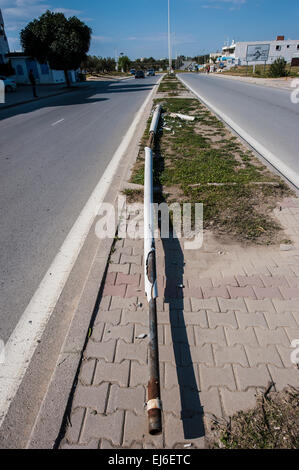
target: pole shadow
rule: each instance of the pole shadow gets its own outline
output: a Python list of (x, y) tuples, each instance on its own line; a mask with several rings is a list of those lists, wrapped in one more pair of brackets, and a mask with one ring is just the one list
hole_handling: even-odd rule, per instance
[[(175, 235), (172, 223), (170, 218), (170, 223), (169, 238), (161, 238), (165, 262), (165, 273), (166, 283), (163, 295), (164, 299), (164, 303), (169, 305), (169, 316), (172, 342), (173, 346), (178, 384), (180, 392), (181, 410), (181, 418), (183, 425), (184, 439), (193, 439), (200, 438), (205, 436), (205, 431), (203, 419), (203, 408), (200, 401), (199, 390), (194, 368), (188, 337), (185, 318), (184, 305), (183, 285), (184, 279), (184, 256), (179, 239)], [(164, 168), (164, 160), (161, 154), (159, 142), (159, 137), (155, 143), (154, 174), (154, 178), (155, 194), (154, 198), (156, 203), (166, 202), (163, 193), (163, 188), (160, 180), (160, 176)], [(159, 229), (161, 230), (160, 220), (158, 218)]]

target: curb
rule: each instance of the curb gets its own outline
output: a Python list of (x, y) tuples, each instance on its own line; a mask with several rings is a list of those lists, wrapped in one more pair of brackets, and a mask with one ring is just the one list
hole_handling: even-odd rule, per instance
[[(291, 90), (291, 87), (284, 86), (280, 85), (275, 85), (273, 81), (273, 83), (260, 83), (257, 81), (246, 80), (242, 80), (242, 78), (246, 78), (247, 77), (237, 76), (228, 75), (216, 74), (212, 74), (212, 77), (215, 77), (234, 81), (234, 80), (239, 82), (248, 84), (252, 85), (263, 86), (263, 87), (275, 89), (289, 91)], [(260, 79), (255, 79), (258, 80)]]
[[(35, 102), (52, 97), (55, 97), (64, 94), (76, 91), (82, 87), (77, 87), (79, 88), (73, 88), (59, 92), (44, 96), (43, 96), (36, 98), (32, 98), (21, 102), (9, 104), (8, 105), (0, 106), (0, 113), (1, 111), (2, 110), (7, 109), (21, 105), (24, 105), (33, 102)], [(89, 85), (86, 86), (81, 88), (84, 89), (88, 88), (91, 86)]]

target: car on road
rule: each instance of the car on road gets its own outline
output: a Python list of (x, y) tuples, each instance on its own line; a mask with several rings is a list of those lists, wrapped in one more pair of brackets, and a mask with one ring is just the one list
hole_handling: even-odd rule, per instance
[(136, 74), (136, 70), (135, 69), (131, 69), (130, 72), (131, 75), (135, 75)]
[(16, 82), (12, 79), (8, 77), (2, 76), (0, 76), (0, 80), (4, 81), (5, 91), (16, 91), (17, 87)]
[(135, 79), (141, 78), (145, 78), (145, 75), (143, 71), (142, 70), (138, 70), (140, 71), (137, 71), (135, 75)]
[(147, 76), (155, 76), (155, 70), (153, 69), (149, 69), (147, 72)]

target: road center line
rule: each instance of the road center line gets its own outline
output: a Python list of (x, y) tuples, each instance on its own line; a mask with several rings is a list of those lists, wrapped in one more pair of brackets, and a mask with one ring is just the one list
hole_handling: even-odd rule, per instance
[(0, 426), (1, 426), (11, 403), (22, 381), (40, 339), (53, 312), (57, 302), (65, 285), (95, 218), (112, 182), (118, 167), (133, 137), (142, 115), (153, 95), (156, 87), (162, 81), (163, 76), (156, 82), (137, 113), (131, 125), (100, 180), (67, 236), (47, 272), (33, 296), (5, 346), (5, 362), (0, 365)]

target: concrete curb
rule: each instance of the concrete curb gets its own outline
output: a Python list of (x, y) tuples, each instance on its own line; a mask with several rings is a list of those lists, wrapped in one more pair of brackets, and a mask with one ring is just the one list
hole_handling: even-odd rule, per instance
[[(259, 82), (259, 80), (266, 80), (261, 78), (262, 79), (256, 78), (258, 79), (247, 80), (249, 79), (246, 79), (251, 77), (234, 76), (230, 75), (214, 74), (213, 72), (212, 76), (214, 77), (231, 80), (236, 80), (240, 82), (249, 84), (254, 85), (262, 86), (264, 87), (277, 89), (282, 90), (291, 91), (292, 89), (289, 84), (285, 86), (279, 84), (268, 82), (267, 83), (263, 82), (263, 83)], [(268, 80), (272, 80), (270, 79), (265, 79)]]
[(0, 111), (6, 109), (7, 109), (21, 105), (27, 104), (33, 102), (38, 102), (38, 101), (52, 97), (55, 97), (61, 95), (79, 90), (80, 88), (85, 89), (86, 89), (90, 88), (90, 85), (86, 85), (88, 86), (68, 89), (63, 91), (44, 96), (39, 97), (37, 98), (33, 98), (20, 102), (16, 103), (12, 103), (4, 106), (0, 106)]
[[(57, 362), (42, 402), (26, 446), (27, 449), (49, 449), (53, 448), (59, 435), (65, 414), (68, 409), (68, 403), (80, 366), (85, 344), (88, 338), (88, 329), (93, 320), (94, 313), (97, 308), (102, 286), (105, 280), (107, 264), (114, 239), (107, 239), (100, 242), (86, 280), (80, 299), (59, 354)], [(147, 105), (130, 146), (128, 158), (123, 158), (118, 172), (115, 176), (116, 190), (112, 200), (115, 206), (118, 193), (124, 186), (124, 182), (129, 178), (131, 167), (135, 161), (139, 146), (139, 142), (141, 138), (158, 88), (159, 80), (156, 85), (156, 89)]]

